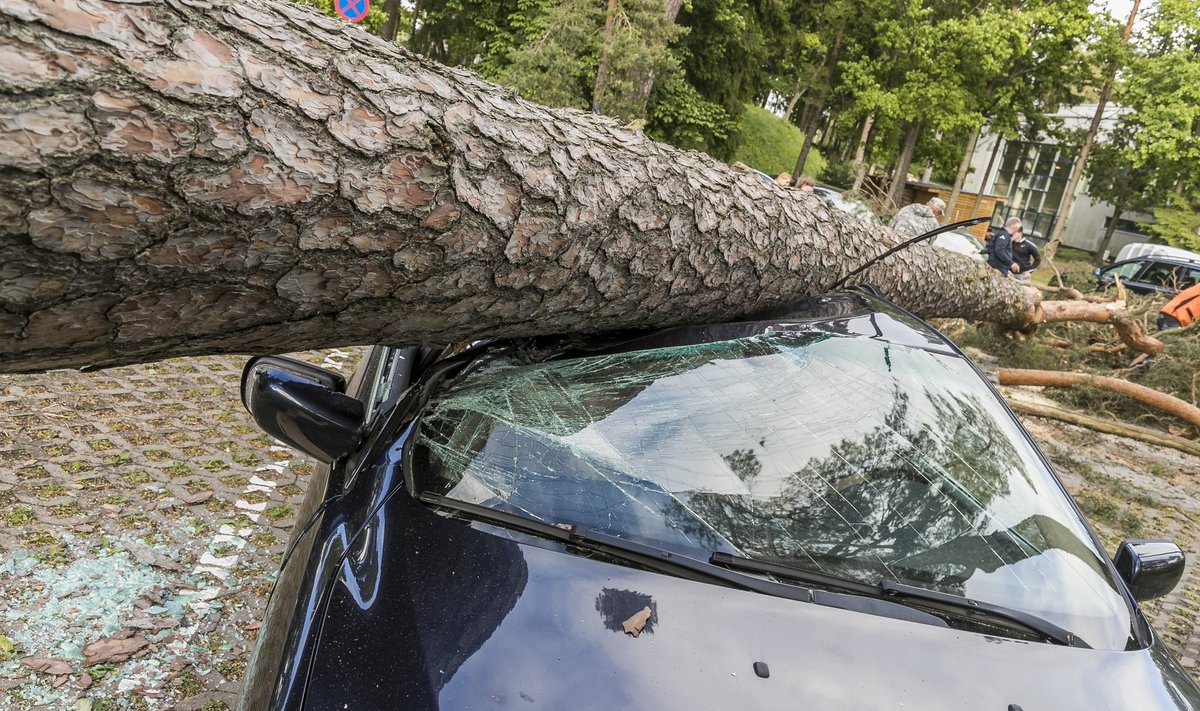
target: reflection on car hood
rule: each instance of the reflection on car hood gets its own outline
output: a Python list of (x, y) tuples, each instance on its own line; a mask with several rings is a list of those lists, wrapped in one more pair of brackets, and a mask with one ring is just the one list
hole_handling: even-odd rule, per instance
[[(784, 709), (1009, 709), (1014, 704), (1027, 711), (1051, 709), (1200, 709), (1196, 688), (1160, 645), (1141, 651), (1084, 650), (986, 636), (759, 595), (620, 566), (550, 549), (541, 541), (518, 542), (482, 525), (441, 518), (403, 494), (394, 498), (354, 552), (335, 588), (307, 689), (306, 708), (478, 709), (505, 706), (556, 709)], [(641, 611), (645, 628), (636, 638), (622, 627)], [(769, 677), (755, 675), (755, 662), (765, 663)]]

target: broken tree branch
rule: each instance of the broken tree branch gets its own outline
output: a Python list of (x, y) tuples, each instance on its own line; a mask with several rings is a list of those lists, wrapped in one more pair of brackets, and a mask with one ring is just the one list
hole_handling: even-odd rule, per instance
[(1093, 417), (1063, 409), (1019, 400), (1009, 399), (1009, 405), (1016, 413), (1061, 421), (1103, 433), (1130, 438), (1153, 445), (1171, 448), (1200, 457), (1200, 443), (1160, 431), (1120, 422)]
[(1156, 355), (1162, 354), (1163, 346), (1161, 341), (1145, 334), (1137, 323), (1124, 309), (1124, 300), (1106, 303), (1094, 303), (1083, 301), (1045, 301), (1040, 304), (1040, 322), (1083, 321), (1112, 324), (1123, 342), (1129, 347), (1140, 352)]
[(1124, 395), (1191, 423), (1195, 427), (1200, 428), (1200, 409), (1178, 398), (1147, 387), (1116, 378), (1073, 372), (1061, 372), (1038, 370), (1000, 368), (997, 372), (998, 382), (1002, 385), (1027, 385), (1049, 387), (1072, 387), (1084, 384)]

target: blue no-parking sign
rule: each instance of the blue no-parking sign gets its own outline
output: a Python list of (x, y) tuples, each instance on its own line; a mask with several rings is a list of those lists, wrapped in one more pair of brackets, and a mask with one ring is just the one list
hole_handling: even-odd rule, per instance
[(338, 16), (347, 21), (355, 23), (360, 22), (366, 17), (369, 9), (369, 0), (334, 0), (334, 9)]

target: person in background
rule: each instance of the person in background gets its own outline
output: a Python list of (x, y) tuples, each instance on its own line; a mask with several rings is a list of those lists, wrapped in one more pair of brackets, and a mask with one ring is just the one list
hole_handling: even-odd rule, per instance
[(786, 188), (790, 186), (792, 175), (788, 172), (783, 172), (775, 177), (775, 182), (778, 186)]
[(1011, 234), (1011, 246), (1013, 262), (1018, 266), (1019, 270), (1014, 273), (1015, 278), (1021, 281), (1027, 282), (1031, 280), (1031, 272), (1037, 268), (1041, 262), (1040, 254), (1035, 245), (1030, 241), (1024, 238), (1023, 227)]
[(1157, 326), (1159, 330), (1184, 327), (1190, 324), (1200, 316), (1200, 283), (1181, 291), (1162, 308), (1157, 319)]
[(945, 202), (938, 197), (934, 197), (924, 204), (913, 203), (906, 206), (897, 212), (889, 223), (889, 227), (905, 237), (913, 237), (938, 228), (946, 207)]
[(1020, 270), (1019, 266), (1013, 259), (1012, 235), (1022, 231), (1022, 224), (1020, 219), (1016, 217), (1010, 217), (1004, 224), (1003, 228), (995, 231), (985, 250), (988, 256), (987, 261), (988, 265), (996, 269), (1005, 275), (1014, 274)]
[(800, 190), (806, 192), (812, 192), (815, 185), (815, 179), (811, 176), (805, 175), (801, 175), (796, 181), (795, 187)]

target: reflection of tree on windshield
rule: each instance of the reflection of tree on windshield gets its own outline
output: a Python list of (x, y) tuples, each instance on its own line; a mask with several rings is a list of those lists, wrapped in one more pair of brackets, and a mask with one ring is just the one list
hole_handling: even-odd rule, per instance
[[(976, 395), (960, 391), (950, 394), (926, 391), (930, 411), (914, 411), (908, 394), (895, 387), (890, 408), (878, 424), (859, 435), (841, 439), (821, 457), (809, 460), (802, 468), (788, 476), (780, 492), (771, 496), (734, 495), (693, 492), (669, 516), (687, 526), (687, 509), (721, 533), (746, 555), (873, 581), (884, 575), (955, 589), (977, 569), (990, 571), (1040, 552), (1048, 544), (1038, 526), (1023, 525), (1020, 532), (1007, 529), (981, 535), (992, 528), (990, 503), (1009, 493), (1009, 473), (1019, 455)], [(734, 471), (750, 462), (762, 470), (755, 453), (739, 450), (725, 457)]]
[(729, 454), (721, 457), (744, 484), (749, 486), (762, 470), (762, 466), (753, 450), (747, 449), (738, 449)]

